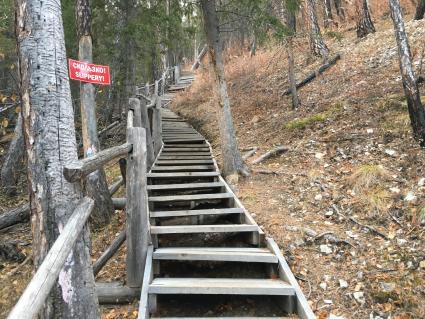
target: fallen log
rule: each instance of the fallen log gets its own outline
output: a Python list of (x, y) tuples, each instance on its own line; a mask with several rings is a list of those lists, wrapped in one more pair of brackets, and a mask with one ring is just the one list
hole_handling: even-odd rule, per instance
[(117, 282), (112, 282), (108, 283), (106, 282), (100, 283), (102, 282), (96, 282), (96, 292), (100, 304), (117, 304), (130, 303), (139, 298), (140, 296), (140, 288), (130, 288), (129, 287)]
[(287, 148), (283, 146), (279, 146), (272, 150), (271, 150), (264, 154), (259, 157), (252, 162), (252, 164), (256, 164), (260, 163), (265, 160), (271, 157), (276, 156), (289, 150)]
[[(337, 54), (334, 58), (329, 61), (321, 66), (320, 66), (318, 70), (309, 74), (306, 78), (296, 84), (296, 88), (298, 89), (304, 86), (313, 80), (319, 75), (323, 73), (332, 66), (336, 64), (337, 61), (341, 58), (340, 54)], [(282, 94), (283, 95), (287, 95), (291, 94), (291, 90), (290, 89), (286, 89)]]
[(126, 205), (126, 198), (112, 198), (112, 200), (114, 207), (116, 210), (121, 209), (125, 209)]
[(0, 215), (0, 230), (16, 224), (19, 223), (25, 222), (29, 220), (29, 205), (28, 203), (13, 209)]
[(206, 45), (205, 44), (201, 51), (193, 65), (192, 65), (191, 69), (192, 73), (193, 71), (197, 70), (201, 63), (203, 59), (207, 52), (208, 46)]
[(118, 250), (126, 239), (126, 232), (124, 229), (112, 242), (111, 244), (96, 261), (93, 266), (93, 271), (95, 277), (99, 272), (105, 265), (108, 261)]
[(252, 149), (247, 152), (247, 153), (242, 156), (242, 159), (245, 160), (249, 158), (250, 157), (255, 154), (258, 149), (258, 147), (252, 147)]

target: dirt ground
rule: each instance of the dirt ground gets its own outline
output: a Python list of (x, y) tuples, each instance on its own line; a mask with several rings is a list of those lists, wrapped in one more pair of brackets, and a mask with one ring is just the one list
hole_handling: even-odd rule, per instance
[[(340, 53), (342, 58), (335, 66), (299, 91), (302, 106), (297, 110), (291, 110), (290, 97), (280, 95), (288, 87), (285, 48), (257, 52), (256, 57), (228, 55), (226, 73), (240, 148), (258, 147), (258, 152), (247, 161), (253, 172), (251, 176), (240, 181), (237, 187), (237, 194), (267, 234), (277, 241), (288, 260), (318, 318), (328, 318), (331, 314), (345, 318), (425, 318), (425, 312), (425, 186), (425, 153), (412, 138), (406, 103), (403, 96), (394, 37), (390, 21), (386, 20), (377, 24), (378, 32), (358, 42), (353, 31), (327, 34), (326, 39), (330, 46), (332, 54)], [(196, 81), (190, 90), (179, 96), (171, 108), (186, 118), (212, 142), (216, 155), (220, 160), (220, 151), (214, 100), (210, 98), (213, 85), (207, 69), (198, 71)], [(425, 33), (425, 21), (406, 22), (416, 69), (420, 65)], [(308, 49), (301, 39), (297, 44), (297, 79), (301, 79), (318, 68), (322, 62), (307, 55)], [(279, 145), (287, 146), (288, 152), (256, 165), (251, 164), (252, 159)]]

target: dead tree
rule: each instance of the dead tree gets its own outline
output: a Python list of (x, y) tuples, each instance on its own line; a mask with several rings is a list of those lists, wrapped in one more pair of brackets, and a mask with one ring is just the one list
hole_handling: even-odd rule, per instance
[(357, 4), (358, 17), (357, 26), (357, 36), (358, 38), (362, 38), (366, 36), (371, 33), (373, 33), (376, 31), (373, 23), (371, 17), (369, 9), (368, 0), (360, 0)]
[(334, 3), (336, 11), (338, 16), (341, 20), (345, 20), (345, 12), (344, 8), (342, 4), (342, 0), (334, 0)]
[(425, 0), (418, 0), (418, 4), (417, 5), (415, 14), (414, 19), (416, 20), (420, 20), (424, 18), (425, 10)]
[(404, 91), (407, 101), (408, 109), (414, 136), (423, 148), (425, 145), (425, 112), (421, 102), (418, 86), (417, 85), (412, 62), (410, 47), (406, 33), (399, 0), (389, 0), (391, 15), (393, 21), (399, 56), (399, 63)]
[[(67, 182), (63, 175), (63, 167), (78, 160), (74, 126), (74, 119), (68, 75), (61, 7), (60, 1), (50, 0), (16, 0), (16, 23), (15, 28), (19, 66), (23, 122), (28, 168), (28, 187), (30, 195), (31, 227), (33, 239), (32, 246), (34, 263), (36, 268), (41, 264), (47, 253), (72, 214), (83, 194), (78, 184)], [(40, 316), (42, 318), (99, 318), (98, 304), (89, 250), (89, 231), (86, 226), (75, 244), (60, 273), (58, 282), (50, 295)]]
[(333, 17), (332, 13), (331, 0), (323, 0), (324, 14), (324, 24), (325, 28), (327, 28), (333, 24)]
[(22, 163), (24, 155), (24, 141), (23, 134), (22, 119), (21, 114), (19, 114), (14, 131), (14, 136), (11, 142), (1, 170), (1, 182), (3, 190), (7, 195), (12, 196), (16, 195), (17, 189), (17, 184), (22, 166)]
[(317, 18), (314, 0), (306, 0), (305, 2), (307, 18), (309, 27), (310, 50), (314, 55), (324, 58), (322, 59), (327, 59), (329, 52), (328, 48), (323, 40)]
[[(80, 82), (80, 103), (82, 126), (82, 133), (84, 156), (87, 157), (94, 155), (100, 150), (100, 145), (98, 137), (96, 116), (95, 91), (93, 84)], [(95, 200), (95, 206), (92, 215), (92, 221), (97, 227), (108, 223), (114, 210), (103, 167), (87, 176), (85, 186), (87, 195)], [(75, 10), (76, 16), (77, 35), (79, 40), (79, 60), (92, 64), (92, 47), (91, 24), (91, 12), (89, 0), (76, 0)]]
[(227, 85), (225, 77), (223, 56), (222, 53), (222, 43), (220, 39), (219, 28), (219, 22), (217, 14), (215, 1), (207, 0), (201, 0), (200, 2), (204, 23), (204, 27), (208, 45), (208, 50), (210, 58), (210, 63), (215, 76), (216, 92), (218, 99), (218, 120), (221, 143), (221, 147), (223, 160), (223, 173), (226, 177), (235, 178), (240, 173), (244, 175), (248, 175), (248, 170), (242, 159), (238, 146), (232, 116), (230, 101), (227, 90)]

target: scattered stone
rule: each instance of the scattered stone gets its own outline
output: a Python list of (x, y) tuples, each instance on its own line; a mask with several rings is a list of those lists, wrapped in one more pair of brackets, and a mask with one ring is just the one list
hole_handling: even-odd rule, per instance
[(360, 236), (356, 234), (351, 231), (346, 231), (345, 234), (346, 232), (347, 236), (351, 238), (356, 239)]
[(418, 182), (418, 186), (424, 186), (425, 184), (425, 178), (421, 178)]
[(325, 282), (321, 282), (319, 285), (322, 290), (326, 290), (327, 288), (327, 284)]
[(400, 193), (400, 189), (397, 187), (391, 187), (390, 190), (392, 193), (399, 194)]
[(286, 227), (285, 225), (285, 229), (289, 231), (295, 232), (298, 231), (298, 227), (294, 226), (287, 225)]
[(321, 194), (317, 194), (314, 199), (317, 201), (321, 201), (323, 197)]
[(326, 217), (331, 217), (334, 213), (331, 209), (329, 212), (328, 210), (325, 214)]
[(425, 269), (425, 260), (422, 260), (419, 264), (420, 268), (421, 268)]
[(359, 280), (362, 280), (363, 278), (363, 273), (364, 272), (360, 271), (359, 272), (358, 271), (356, 275)]
[(257, 215), (256, 213), (251, 213), (251, 215), (254, 219)]
[(339, 279), (339, 284), (340, 288), (348, 288), (348, 282), (342, 279)]
[(354, 292), (353, 295), (355, 299), (355, 300), (362, 304), (366, 303), (365, 302), (364, 292), (358, 291), (360, 292)]
[(369, 129), (366, 130), (368, 134), (373, 134), (374, 130), (369, 128)]
[(301, 238), (297, 238), (294, 243), (296, 243), (294, 244), (298, 247), (305, 245), (305, 241)]
[(396, 284), (392, 282), (388, 283), (384, 282), (380, 282), (379, 284), (380, 288), (383, 292), (389, 293), (395, 290), (396, 286)]
[(407, 240), (403, 239), (399, 238), (401, 239), (397, 239), (397, 244), (400, 246), (402, 246), (406, 244), (407, 242)]
[(407, 202), (415, 201), (417, 200), (417, 196), (411, 191), (407, 193), (404, 199), (404, 201), (409, 201)]
[(315, 156), (315, 158), (319, 160), (323, 159), (323, 158), (325, 154), (323, 153), (316, 153)]
[(389, 149), (385, 149), (385, 153), (390, 156), (395, 156), (397, 154), (395, 150)]
[(324, 303), (327, 304), (333, 304), (333, 301), (331, 300), (324, 299)]
[(256, 115), (252, 118), (251, 123), (255, 124), (259, 122), (260, 119), (259, 116)]
[(331, 247), (328, 245), (320, 245), (320, 249), (321, 253), (322, 253), (327, 255), (332, 253), (333, 252)]

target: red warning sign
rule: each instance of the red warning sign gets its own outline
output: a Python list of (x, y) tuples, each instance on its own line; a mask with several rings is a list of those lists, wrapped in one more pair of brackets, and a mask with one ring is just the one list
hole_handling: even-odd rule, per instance
[(110, 85), (110, 73), (109, 66), (97, 65), (75, 60), (69, 59), (69, 75), (71, 79), (79, 81), (97, 84), (106, 85)]

